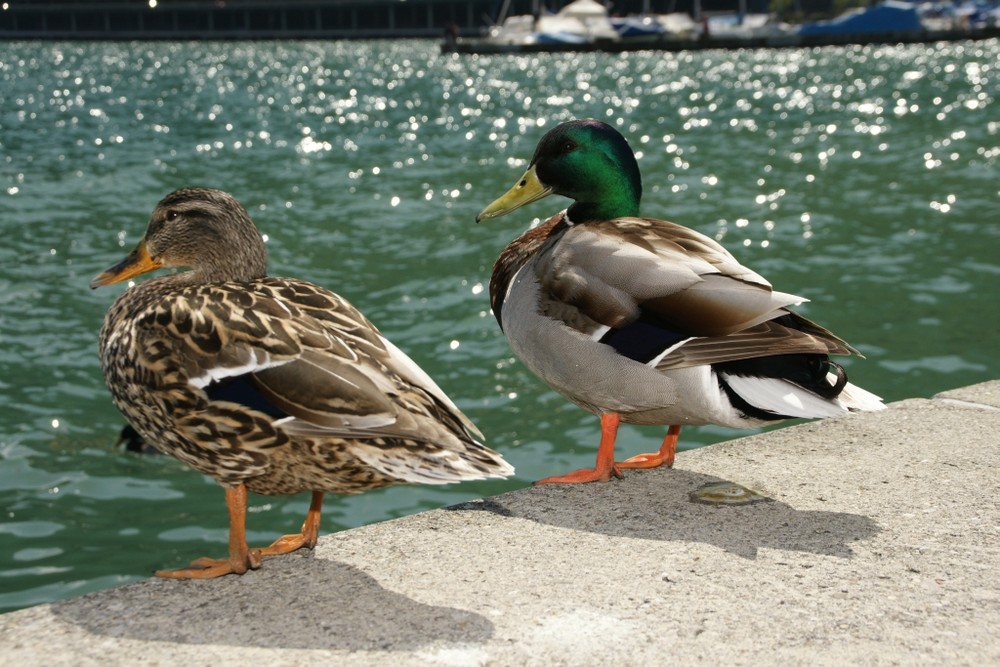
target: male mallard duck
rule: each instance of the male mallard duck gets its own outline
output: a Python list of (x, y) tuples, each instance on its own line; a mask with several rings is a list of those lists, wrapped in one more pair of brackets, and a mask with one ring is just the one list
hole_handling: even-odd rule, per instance
[[(851, 411), (884, 409), (880, 398), (848, 382), (844, 370), (827, 355), (858, 353), (823, 327), (786, 308), (806, 299), (775, 291), (763, 277), (743, 266), (715, 240), (671, 222), (639, 217), (641, 179), (634, 153), (620, 133), (595, 119), (562, 123), (542, 136), (528, 169), (516, 185), (480, 213), (477, 221), (504, 215), (553, 193), (574, 199), (573, 205), (517, 238), (502, 251), (494, 267), (490, 287), (491, 307), (515, 354), (548, 385), (578, 405), (600, 417), (602, 434), (595, 468), (543, 479), (539, 483), (605, 481), (622, 469), (672, 466), (681, 425), (715, 424), (746, 429), (794, 417), (830, 417)], [(614, 444), (619, 422), (649, 425), (671, 425), (659, 451), (615, 463)]]
[[(244, 208), (232, 196), (219, 190), (193, 188), (176, 191), (159, 202), (137, 247), (124, 260), (94, 278), (91, 288), (122, 281), (162, 267), (191, 268), (186, 272), (150, 279), (126, 290), (109, 309), (100, 334), (100, 353), (105, 377), (115, 403), (142, 438), (223, 484), (230, 516), (229, 556), (225, 559), (199, 559), (186, 569), (156, 573), (171, 578), (209, 578), (259, 567), (262, 558), (316, 545), (323, 493), (349, 494), (399, 483), (444, 483), (511, 475), (514, 469), (497, 454), (477, 441), (482, 435), (422, 369), (383, 336), (356, 308), (334, 293), (304, 281), (266, 276), (266, 252), (263, 240)], [(247, 492), (284, 495), (312, 491), (312, 503), (300, 534), (284, 536), (265, 549), (248, 549), (244, 529)]]

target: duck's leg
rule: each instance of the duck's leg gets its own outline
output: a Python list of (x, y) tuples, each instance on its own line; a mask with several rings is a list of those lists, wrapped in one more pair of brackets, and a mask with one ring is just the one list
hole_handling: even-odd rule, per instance
[(614, 413), (603, 413), (601, 417), (601, 430), (602, 434), (596, 461), (595, 468), (576, 470), (565, 475), (548, 477), (540, 480), (534, 484), (564, 483), (568, 484), (598, 481), (608, 481), (612, 475), (620, 478), (622, 475), (617, 465), (614, 461), (614, 446), (621, 415)]
[(320, 491), (313, 491), (311, 503), (305, 520), (300, 533), (287, 535), (279, 538), (269, 546), (260, 550), (261, 556), (271, 556), (289, 553), (303, 547), (312, 548), (316, 545), (319, 533), (322, 504), (324, 493)]
[(225, 496), (230, 519), (229, 546), (229, 557), (224, 559), (201, 558), (192, 562), (190, 567), (176, 570), (156, 571), (156, 576), (167, 578), (184, 579), (209, 579), (228, 574), (242, 574), (248, 570), (260, 567), (262, 557), (260, 549), (249, 549), (246, 542), (245, 523), (247, 504), (247, 489), (243, 483), (225, 487)]
[(681, 425), (671, 425), (659, 451), (655, 453), (641, 454), (632, 457), (622, 462), (615, 464), (624, 469), (638, 469), (659, 467), (665, 465), (669, 468), (673, 466)]

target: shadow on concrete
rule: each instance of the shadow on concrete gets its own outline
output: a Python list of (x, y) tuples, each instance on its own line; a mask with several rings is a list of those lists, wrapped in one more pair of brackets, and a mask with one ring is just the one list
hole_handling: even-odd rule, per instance
[(851, 542), (869, 539), (880, 532), (879, 526), (869, 517), (847, 513), (798, 510), (777, 500), (744, 505), (709, 505), (692, 502), (689, 494), (707, 484), (731, 481), (712, 476), (678, 469), (656, 469), (645, 471), (625, 471), (625, 478), (602, 483), (574, 485), (546, 485), (449, 507), (450, 511), (487, 511), (501, 516), (522, 518), (549, 525), (619, 537), (709, 544), (745, 558), (755, 558), (760, 547), (805, 552), (848, 558), (853, 554)]
[(467, 611), (419, 603), (383, 588), (373, 577), (347, 564), (312, 558), (311, 552), (300, 552), (286, 556), (266, 559), (261, 570), (207, 581), (174, 581), (154, 579), (57, 603), (51, 607), (54, 614), (96, 635), (140, 640), (247, 647), (304, 649), (411, 651), (436, 642), (485, 643), (494, 635), (494, 625), (480, 615)]

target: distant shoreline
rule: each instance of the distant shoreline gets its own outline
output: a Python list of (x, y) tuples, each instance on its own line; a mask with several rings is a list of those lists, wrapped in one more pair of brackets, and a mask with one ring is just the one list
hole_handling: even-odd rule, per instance
[(643, 41), (639, 40), (601, 41), (574, 44), (564, 43), (504, 44), (482, 39), (459, 40), (454, 43), (442, 43), (442, 51), (469, 54), (537, 53), (552, 52), (607, 52), (616, 53), (645, 50), (672, 52), (711, 49), (728, 50), (770, 48), (809, 48), (816, 47), (884, 44), (909, 44), (962, 41), (973, 41), (1000, 37), (1000, 27), (962, 30), (930, 30), (906, 33), (878, 33), (803, 35), (790, 34), (773, 37), (713, 37), (705, 39), (672, 38)]
[(418, 3), (378, 3), (298, 1), (277, 4), (253, 0), (239, 3), (211, 2), (173, 2), (158, 4), (153, 5), (109, 2), (36, 4), (6, 3), (0, 9), (0, 41), (215, 41), (439, 39), (443, 53), (483, 54), (562, 52), (623, 52), (643, 50), (678, 51), (710, 49), (790, 48), (844, 45), (900, 44), (989, 39), (1000, 36), (1000, 28), (924, 30), (917, 32), (802, 35), (792, 34), (752, 37), (724, 36), (696, 39), (674, 36), (669, 37), (566, 43), (505, 44), (487, 39), (478, 3), (463, 3), (456, 0), (428, 0)]
[(262, 0), (247, 0), (243, 2), (150, 0), (142, 3), (102, 2), (78, 3), (24, 3), (15, 1), (0, 5), (0, 40), (23, 40), (125, 41), (140, 40), (226, 40), (442, 38), (448, 25), (462, 36), (477, 36), (483, 33), (483, 2), (461, 2), (457, 0), (424, 0), (416, 3), (300, 0), (279, 3)]

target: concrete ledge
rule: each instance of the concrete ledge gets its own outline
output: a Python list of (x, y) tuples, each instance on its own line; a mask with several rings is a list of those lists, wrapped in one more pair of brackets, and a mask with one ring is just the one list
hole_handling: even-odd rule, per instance
[[(87, 665), (127, 664), (300, 665), (675, 665), (715, 663), (781, 665), (1000, 664), (1000, 550), (997, 487), (1000, 380), (892, 405), (887, 411), (805, 424), (680, 454), (675, 469), (628, 473), (624, 481), (576, 487), (539, 487), (326, 536), (314, 552), (267, 560), (259, 571), (209, 582), (147, 581), (0, 616), (0, 653), (8, 664)], [(739, 507), (691, 503), (688, 493), (712, 481), (734, 481), (773, 499)]]

